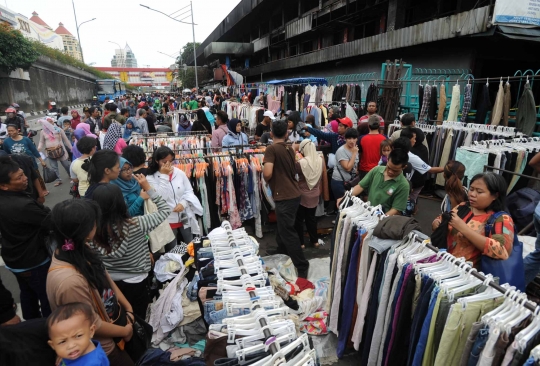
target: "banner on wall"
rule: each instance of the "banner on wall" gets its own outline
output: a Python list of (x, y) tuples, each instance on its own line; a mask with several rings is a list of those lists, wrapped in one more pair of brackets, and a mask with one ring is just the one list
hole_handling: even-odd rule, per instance
[(540, 26), (540, 0), (522, 0), (518, 1), (514, 0), (497, 0), (495, 4), (493, 20), (494, 20), (494, 24), (499, 24), (510, 25), (520, 27), (531, 27)]

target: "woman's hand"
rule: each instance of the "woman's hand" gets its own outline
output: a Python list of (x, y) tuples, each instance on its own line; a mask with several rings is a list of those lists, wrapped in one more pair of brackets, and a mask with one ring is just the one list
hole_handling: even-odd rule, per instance
[(125, 342), (129, 342), (131, 339), (133, 335), (133, 327), (131, 323), (129, 323), (124, 326), (125, 334), (123, 338), (123, 339)]
[(437, 218), (433, 221), (432, 226), (432, 230), (435, 231), (440, 225), (442, 221), (440, 218)]
[(459, 232), (463, 234), (463, 233), (467, 228), (468, 230), (468, 225), (458, 216), (456, 212), (451, 212), (452, 218), (449, 223), (450, 223), (451, 226)]
[(184, 206), (182, 204), (178, 204), (178, 206), (177, 204), (173, 210), (173, 212), (177, 212), (175, 213), (182, 212), (184, 210)]
[(134, 177), (137, 181), (141, 187), (144, 191), (148, 191), (152, 188), (151, 187), (146, 178), (143, 174), (133, 174)]
[(174, 170), (174, 168), (171, 162), (166, 162), (162, 164), (159, 170), (160, 173), (168, 175), (172, 174)]
[(150, 197), (145, 191), (141, 191), (140, 193), (140, 197), (144, 199), (144, 200), (148, 200)]

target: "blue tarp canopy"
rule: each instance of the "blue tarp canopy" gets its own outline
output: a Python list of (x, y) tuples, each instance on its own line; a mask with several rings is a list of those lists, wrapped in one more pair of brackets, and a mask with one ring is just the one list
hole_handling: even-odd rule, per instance
[(296, 78), (280, 80), (276, 80), (265, 82), (268, 84), (278, 85), (285, 84), (318, 84), (327, 85), (327, 81), (325, 78), (317, 77), (308, 77), (306, 78)]

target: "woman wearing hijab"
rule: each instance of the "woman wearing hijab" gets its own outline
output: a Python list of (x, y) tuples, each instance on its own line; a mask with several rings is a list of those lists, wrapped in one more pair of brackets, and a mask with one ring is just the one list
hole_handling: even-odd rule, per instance
[(131, 139), (132, 133), (140, 133), (140, 129), (136, 126), (135, 125), (132, 120), (128, 120), (125, 125), (124, 128), (123, 138), (126, 143)]
[(180, 133), (184, 132), (188, 132), (192, 130), (192, 125), (185, 114), (181, 114), (179, 115), (178, 132)]
[(144, 215), (144, 200), (147, 199), (147, 195), (143, 192), (141, 192), (141, 187), (137, 180), (133, 176), (133, 166), (129, 161), (122, 157), (120, 157), (120, 173), (117, 179), (110, 182), (112, 184), (119, 186), (127, 206), (130, 217), (140, 216)]
[(74, 131), (81, 122), (81, 117), (78, 112), (77, 110), (72, 110), (71, 113), (72, 118), (71, 121), (71, 127)]
[(197, 120), (193, 122), (192, 128), (191, 130), (192, 132), (199, 131), (204, 132), (210, 134), (212, 133), (212, 128), (205, 114), (204, 110), (200, 109), (198, 110), (197, 111)]
[(114, 122), (108, 129), (104, 140), (103, 149), (111, 150), (115, 151), (119, 155), (121, 155), (123, 150), (127, 145), (122, 136), (121, 124)]
[(222, 141), (223, 150), (227, 151), (226, 146), (236, 146), (247, 145), (249, 142), (248, 136), (242, 132), (242, 125), (240, 120), (233, 118), (227, 122), (228, 129), (228, 133), (224, 137)]
[(77, 125), (76, 130), (80, 130), (84, 131), (84, 136), (92, 137), (98, 139), (98, 137), (94, 134), (91, 132), (91, 128), (89, 124), (85, 123), (79, 123), (81, 124)]
[(78, 141), (83, 137), (85, 137), (85, 132), (81, 129), (75, 129), (74, 131), (75, 141), (73, 142), (72, 149), (72, 157), (73, 157), (72, 161), (74, 161), (80, 157), (82, 156), (82, 155), (76, 146)]
[(303, 248), (304, 248), (304, 232), (303, 227), (305, 223), (309, 236), (311, 244), (316, 248), (319, 246), (317, 236), (317, 224), (315, 214), (321, 192), (322, 183), (322, 174), (325, 162), (321, 155), (317, 153), (315, 145), (311, 140), (306, 139), (299, 143), (292, 146), (299, 146), (299, 152), (301, 157), (296, 166), (299, 179), (298, 185), (301, 191), (301, 200), (297, 212), (295, 224), (295, 228), (298, 234)]
[(71, 143), (68, 139), (63, 130), (55, 125), (53, 119), (48, 117), (47, 119), (41, 119), (38, 121), (42, 126), (38, 150), (44, 151), (48, 158), (49, 158), (51, 167), (58, 177), (54, 186), (56, 187), (62, 184), (62, 182), (58, 166), (58, 161), (63, 166), (69, 177), (70, 173), (70, 162), (68, 159), (68, 154), (67, 150), (71, 151)]

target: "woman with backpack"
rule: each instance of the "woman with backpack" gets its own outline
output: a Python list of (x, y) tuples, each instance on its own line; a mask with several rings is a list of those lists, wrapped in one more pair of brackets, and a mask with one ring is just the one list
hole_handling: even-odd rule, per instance
[[(456, 257), (462, 257), (467, 261), (471, 261), (474, 267), (482, 271), (481, 257), (485, 256), (503, 261), (509, 258), (513, 248), (514, 236), (514, 224), (510, 215), (504, 212), (507, 187), (505, 180), (501, 175), (490, 173), (482, 173), (472, 177), (468, 195), (468, 201), (462, 203), (453, 209), (451, 213), (451, 218), (448, 225), (447, 244), (448, 252)], [(433, 226), (435, 230), (442, 222), (442, 215), (435, 219)], [(492, 222), (491, 230), (486, 230), (486, 225)]]

